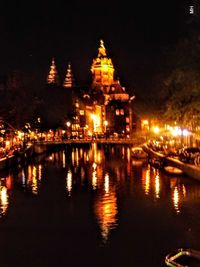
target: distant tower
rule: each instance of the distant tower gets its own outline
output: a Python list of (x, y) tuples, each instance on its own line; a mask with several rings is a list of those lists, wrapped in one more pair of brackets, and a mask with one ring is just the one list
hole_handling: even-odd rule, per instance
[(113, 79), (114, 69), (113, 64), (111, 59), (107, 57), (106, 51), (103, 40), (100, 40), (100, 46), (98, 50), (98, 54), (97, 58), (93, 59), (93, 62), (91, 68), (92, 75), (93, 81), (93, 85), (97, 85), (99, 84), (108, 86), (112, 84), (113, 83)]
[(54, 84), (58, 85), (59, 83), (58, 74), (57, 72), (54, 58), (53, 57), (52, 62), (50, 68), (49, 75), (48, 73), (47, 79), (47, 83), (50, 84)]
[(64, 82), (63, 83), (63, 87), (68, 88), (72, 88), (73, 86), (73, 77), (71, 68), (71, 64), (69, 63), (68, 62), (67, 71)]

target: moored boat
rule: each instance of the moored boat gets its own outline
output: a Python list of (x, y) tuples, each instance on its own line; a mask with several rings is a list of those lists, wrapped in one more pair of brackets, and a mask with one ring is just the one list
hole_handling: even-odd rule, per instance
[(137, 159), (146, 159), (148, 158), (148, 154), (144, 151), (142, 147), (132, 147), (131, 150), (131, 157)]
[(165, 262), (167, 266), (174, 267), (195, 267), (200, 266), (200, 252), (199, 250), (187, 249), (180, 248), (168, 254), (165, 258)]
[(179, 175), (183, 174), (183, 171), (180, 169), (176, 167), (172, 166), (164, 166), (164, 170), (169, 174), (172, 174)]

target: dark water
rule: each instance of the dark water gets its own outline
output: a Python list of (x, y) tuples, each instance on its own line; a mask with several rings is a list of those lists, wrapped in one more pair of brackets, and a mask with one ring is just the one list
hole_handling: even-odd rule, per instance
[(167, 254), (177, 248), (187, 248), (200, 249), (200, 183), (190, 178), (168, 176), (145, 163), (137, 162), (130, 158), (130, 149), (122, 146), (113, 147), (106, 151), (94, 145), (90, 148), (69, 148), (65, 151), (56, 152), (43, 159), (34, 159), (31, 164), (14, 173), (1, 173), (0, 188), (0, 267), (7, 267), (34, 267), (95, 266), (156, 267), (165, 266), (164, 259)]

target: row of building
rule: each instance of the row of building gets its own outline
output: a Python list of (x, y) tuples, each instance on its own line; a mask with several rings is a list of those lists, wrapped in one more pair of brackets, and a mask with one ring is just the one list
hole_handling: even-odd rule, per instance
[[(130, 96), (124, 87), (120, 83), (120, 81), (114, 78), (114, 72), (115, 70), (111, 59), (107, 55), (103, 40), (100, 40), (100, 45), (98, 49), (98, 53), (96, 58), (94, 58), (91, 66), (92, 82), (88, 88), (77, 89), (74, 85), (74, 81), (70, 62), (68, 65), (67, 73), (63, 85), (64, 88), (72, 93), (72, 104), (73, 110), (71, 118), (69, 118), (67, 122), (67, 127), (70, 128), (72, 136), (90, 136), (94, 135), (101, 136), (109, 136), (114, 135), (124, 137), (129, 137), (136, 128), (136, 117), (133, 111), (132, 102), (135, 96)], [(59, 85), (58, 75), (54, 58), (53, 58), (48, 76), (47, 77), (47, 86)]]

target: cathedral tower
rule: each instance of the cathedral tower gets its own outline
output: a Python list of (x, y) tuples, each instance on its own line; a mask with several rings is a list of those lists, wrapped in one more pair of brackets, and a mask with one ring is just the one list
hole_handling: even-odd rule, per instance
[(72, 88), (73, 86), (73, 77), (71, 68), (71, 64), (69, 63), (68, 62), (67, 71), (64, 82), (63, 83), (63, 87), (68, 88)]
[(98, 50), (98, 54), (97, 58), (93, 59), (93, 62), (91, 68), (93, 82), (93, 86), (100, 85), (106, 86), (110, 86), (113, 82), (113, 78), (114, 70), (113, 64), (111, 59), (107, 57), (106, 51), (103, 40), (100, 40), (100, 46)]
[(54, 84), (58, 85), (59, 83), (58, 75), (56, 67), (54, 58), (53, 57), (51, 64), (49, 73), (47, 77), (47, 83), (50, 84)]

